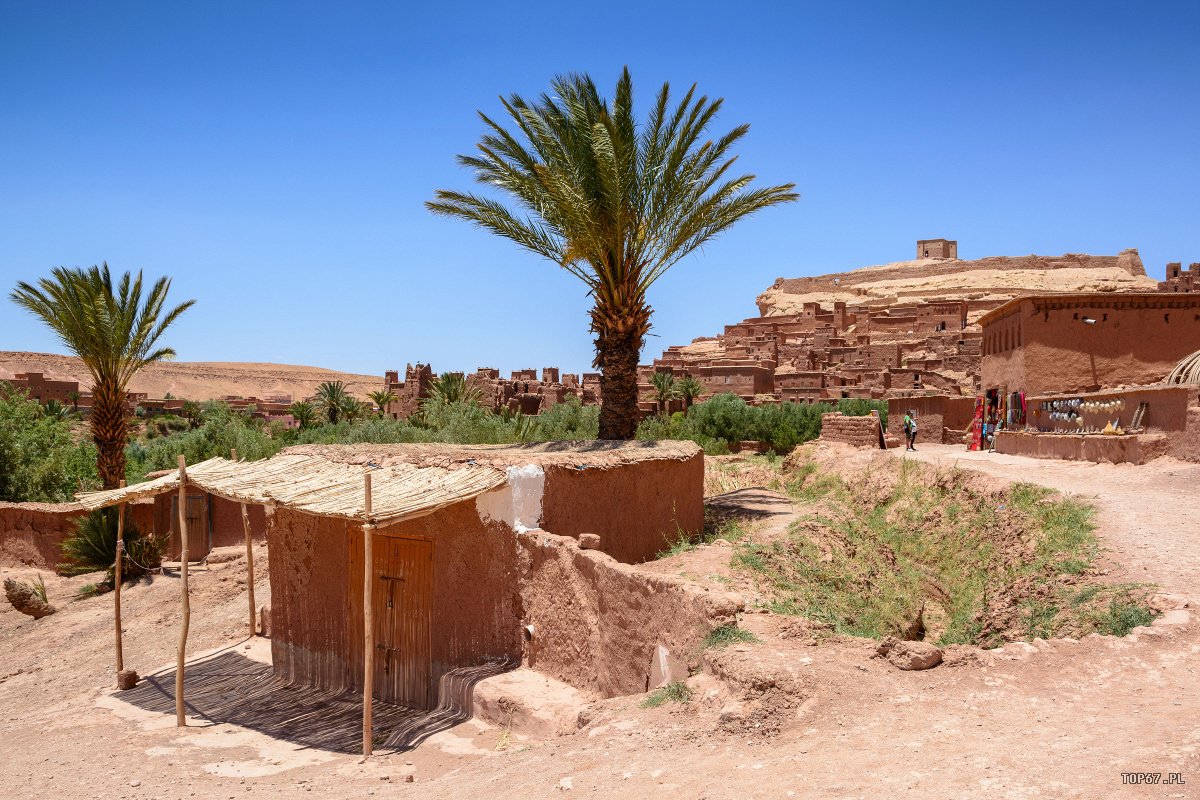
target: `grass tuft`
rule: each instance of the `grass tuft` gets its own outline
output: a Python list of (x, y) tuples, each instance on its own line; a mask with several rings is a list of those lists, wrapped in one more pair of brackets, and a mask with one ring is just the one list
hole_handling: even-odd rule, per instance
[(692, 693), (689, 687), (682, 681), (674, 681), (665, 686), (650, 692), (640, 704), (641, 708), (655, 708), (663, 705), (668, 702), (685, 703), (691, 699)]
[(719, 649), (735, 643), (756, 643), (760, 640), (752, 633), (733, 624), (726, 624), (716, 628), (707, 635), (703, 641), (702, 648), (707, 649)]

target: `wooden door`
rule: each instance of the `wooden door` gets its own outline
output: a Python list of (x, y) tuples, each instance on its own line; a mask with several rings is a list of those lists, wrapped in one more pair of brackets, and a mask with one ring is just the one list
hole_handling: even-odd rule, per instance
[[(375, 657), (373, 695), (384, 701), (415, 708), (430, 709), (436, 705), (436, 696), (432, 686), (431, 629), (433, 587), (433, 542), (429, 540), (386, 536), (376, 532), (373, 538), (374, 581), (372, 610)], [(348, 534), (351, 584), (349, 588), (351, 625), (349, 632), (351, 684), (361, 686), (362, 666), (362, 533), (351, 525)]]
[[(185, 516), (188, 532), (188, 541), (189, 561), (195, 562), (207, 555), (211, 549), (211, 538), (209, 504), (209, 497), (206, 493), (186, 496)], [(174, 495), (171, 502), (170, 519), (171, 543), (169, 557), (175, 559), (181, 557), (182, 545), (179, 528), (178, 507), (178, 496)]]
[(375, 693), (384, 701), (420, 708), (431, 708), (431, 634), (433, 541), (379, 536), (375, 543), (375, 574), (373, 615), (376, 641)]

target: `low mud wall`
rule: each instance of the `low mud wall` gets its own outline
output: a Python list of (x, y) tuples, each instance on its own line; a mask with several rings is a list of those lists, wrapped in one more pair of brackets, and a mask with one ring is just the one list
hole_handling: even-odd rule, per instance
[(918, 431), (918, 442), (938, 442), (946, 444), (961, 444), (965, 433), (973, 422), (975, 398), (967, 396), (932, 395), (895, 398), (888, 399), (888, 432), (903, 441), (903, 418), (910, 408), (916, 412)]
[[(61, 561), (61, 543), (74, 532), (78, 519), (87, 513), (76, 504), (12, 503), (0, 503), (0, 564), (56, 570)], [(148, 502), (130, 504), (126, 510), (130, 520), (141, 530), (150, 530), (153, 506)]]
[(876, 416), (845, 416), (839, 411), (822, 414), (822, 427), (819, 439), (826, 442), (836, 442), (848, 444), (855, 447), (879, 449), (879, 422)]
[(518, 533), (520, 592), (525, 624), (534, 628), (524, 651), (528, 666), (585, 691), (608, 697), (644, 692), (648, 689), (658, 646), (666, 647), (674, 660), (685, 664), (698, 662), (702, 639), (717, 626), (735, 622), (739, 604), (733, 596), (708, 591), (676, 578), (642, 572), (636, 567), (620, 563), (600, 551), (580, 549), (573, 539), (536, 530)]
[(995, 451), (1001, 453), (1048, 459), (1087, 461), (1099, 463), (1125, 463), (1140, 464), (1167, 453), (1168, 437), (1161, 434), (1129, 435), (1117, 436), (1054, 434), (1000, 431), (995, 438)]

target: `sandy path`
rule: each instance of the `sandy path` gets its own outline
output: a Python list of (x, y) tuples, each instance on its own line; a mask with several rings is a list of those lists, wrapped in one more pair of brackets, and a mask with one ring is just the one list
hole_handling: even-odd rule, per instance
[(954, 465), (1010, 480), (1032, 482), (1086, 498), (1099, 509), (1098, 533), (1116, 560), (1124, 563), (1124, 569), (1113, 570), (1113, 579), (1156, 582), (1166, 590), (1200, 598), (1200, 465), (1165, 458), (1140, 466), (1049, 460), (982, 452), (970, 452), (953, 445), (921, 445), (912, 457), (935, 464)]

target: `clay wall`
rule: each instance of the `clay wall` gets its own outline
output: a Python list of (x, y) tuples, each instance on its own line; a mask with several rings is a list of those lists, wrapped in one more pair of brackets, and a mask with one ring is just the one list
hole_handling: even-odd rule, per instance
[(873, 415), (863, 416), (845, 416), (839, 411), (822, 414), (822, 427), (819, 439), (825, 442), (839, 442), (862, 448), (879, 448), (879, 419)]
[(995, 440), (995, 451), (1001, 453), (1048, 459), (1087, 461), (1099, 463), (1124, 463), (1141, 464), (1166, 452), (1166, 437), (1152, 434), (1147, 436), (1129, 435), (1121, 436), (1039, 434), (1002, 430), (997, 433)]
[(703, 529), (703, 454), (699, 453), (686, 460), (648, 460), (609, 469), (591, 468), (581, 470), (561, 467), (547, 467), (540, 528), (555, 534), (576, 538), (584, 532), (600, 535), (600, 549), (620, 562), (637, 563), (651, 559), (684, 531), (692, 534)]
[(903, 440), (903, 417), (910, 408), (916, 411), (918, 431), (917, 442), (937, 442), (949, 444), (961, 444), (963, 434), (974, 420), (974, 398), (963, 396), (929, 395), (888, 398), (888, 433)]
[[(78, 519), (87, 513), (75, 504), (0, 503), (0, 564), (55, 570), (61, 561), (61, 543), (74, 532)], [(127, 518), (143, 532), (153, 528), (153, 505), (148, 502), (127, 505)]]
[(572, 540), (534, 529), (517, 535), (521, 564), (521, 594), (525, 623), (535, 628), (525, 651), (528, 666), (590, 693), (610, 697), (643, 692), (650, 688), (651, 665), (659, 646), (665, 647), (673, 657), (684, 663), (695, 660), (704, 637), (716, 627), (735, 622), (738, 603), (733, 596), (705, 590), (677, 578), (643, 571), (618, 562), (598, 551), (580, 550)]
[[(278, 507), (268, 531), (272, 596), (272, 655), (276, 674), (285, 680), (329, 689), (362, 688), (362, 530), (355, 524)], [(511, 530), (499, 523), (484, 524), (472, 499), (430, 515), (377, 530), (375, 541), (394, 536), (433, 541), (433, 589), (431, 619), (431, 696), (436, 698), (439, 677), (455, 667), (474, 666), (487, 659), (519, 660), (522, 649), (515, 540)]]
[[(193, 484), (188, 484), (187, 494), (191, 496), (201, 495), (207, 498), (211, 548), (232, 546), (244, 544), (245, 536), (240, 504), (224, 498), (209, 494)], [(169, 560), (178, 560), (182, 549), (179, 535), (177, 514), (172, 513), (172, 504), (178, 493), (170, 492), (156, 496), (153, 500), (151, 523), (155, 533), (169, 533), (168, 545), (165, 557)], [(252, 538), (258, 542), (266, 538), (267, 523), (265, 507), (252, 504), (247, 508), (250, 519)], [(203, 554), (189, 553), (189, 560), (196, 560)]]
[(1093, 295), (1025, 298), (1014, 303), (1012, 312), (996, 311), (1001, 317), (984, 320), (984, 350), (981, 379), (985, 388), (1000, 388), (1032, 394), (1091, 391), (1124, 385), (1144, 385), (1160, 381), (1181, 358), (1200, 348), (1200, 295), (1132, 294), (1106, 298)]
[[(1123, 409), (1108, 412), (1080, 409), (1079, 413), (1087, 426), (1102, 427), (1108, 422), (1115, 420), (1120, 427), (1127, 428), (1131, 426), (1133, 418), (1140, 404), (1145, 403), (1147, 407), (1142, 419), (1142, 428), (1173, 434), (1187, 429), (1189, 406), (1195, 405), (1195, 389), (1183, 386), (1158, 386), (1114, 390), (1105, 392), (1072, 394), (1071, 398), (1101, 401), (1124, 399), (1125, 405)], [(1068, 423), (1052, 422), (1039, 407), (1045, 401), (1060, 399), (1065, 395), (1045, 395), (1027, 397), (1029, 424), (1041, 430), (1052, 430), (1057, 427), (1065, 427)]]

